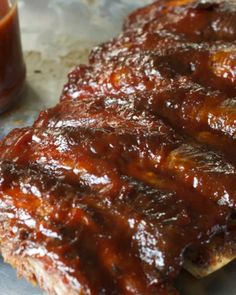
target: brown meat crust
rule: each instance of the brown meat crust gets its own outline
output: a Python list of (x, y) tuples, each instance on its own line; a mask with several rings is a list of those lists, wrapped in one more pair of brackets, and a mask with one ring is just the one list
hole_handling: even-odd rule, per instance
[(196, 275), (203, 276), (215, 270), (235, 257), (233, 230), (229, 222), (236, 210), (236, 103), (235, 99), (236, 91), (236, 8), (234, 3), (218, 1), (160, 0), (131, 14), (126, 21), (123, 32), (120, 36), (94, 49), (90, 55), (89, 64), (76, 67), (69, 75), (69, 80), (63, 91), (60, 102), (53, 108), (42, 112), (32, 127), (12, 131), (0, 144), (0, 237), (2, 253), (6, 261), (15, 266), (20, 274), (37, 283), (50, 294), (129, 295), (164, 295), (177, 294), (171, 284), (179, 274), (183, 266)]

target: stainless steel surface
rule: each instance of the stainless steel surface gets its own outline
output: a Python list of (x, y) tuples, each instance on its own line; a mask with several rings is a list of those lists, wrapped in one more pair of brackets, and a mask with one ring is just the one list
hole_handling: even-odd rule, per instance
[[(19, 6), (20, 12), (23, 44), (28, 71), (27, 84), (24, 92), (22, 96), (22, 100), (15, 109), (0, 117), (0, 138), (14, 128), (32, 124), (40, 110), (54, 105), (58, 100), (63, 84), (66, 80), (66, 75), (70, 68), (79, 63), (86, 62), (86, 58), (89, 51), (94, 45), (110, 38), (118, 34), (120, 30), (123, 17), (130, 11), (136, 7), (151, 2), (150, 0), (57, 0), (19, 0)], [(233, 263), (222, 270), (204, 280), (198, 281), (192, 278), (188, 274), (183, 274), (177, 284), (179, 285), (185, 295), (236, 295), (236, 283), (234, 278), (236, 275), (236, 263)], [(42, 295), (43, 293), (38, 289), (33, 287), (24, 280), (17, 280), (15, 271), (9, 266), (0, 261), (0, 295)]]

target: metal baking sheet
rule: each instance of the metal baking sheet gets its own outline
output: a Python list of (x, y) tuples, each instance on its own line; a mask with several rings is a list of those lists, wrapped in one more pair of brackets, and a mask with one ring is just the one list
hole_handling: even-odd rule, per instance
[[(66, 80), (67, 73), (74, 65), (86, 62), (88, 53), (93, 46), (114, 36), (120, 32), (123, 18), (132, 10), (139, 6), (152, 2), (148, 0), (39, 0), (19, 0), (19, 5), (22, 36), (25, 58), (28, 70), (27, 83), (21, 100), (17, 106), (9, 112), (0, 116), (0, 138), (7, 134), (13, 128), (29, 125), (37, 118), (39, 111), (54, 105), (58, 100), (62, 87)], [(210, 277), (200, 281), (193, 279), (190, 275), (183, 273), (177, 284), (182, 291), (184, 295), (236, 295), (236, 262), (231, 264)], [(0, 295), (41, 295), (44, 293), (38, 289), (33, 287), (23, 279), (17, 279), (16, 273), (9, 265), (5, 264), (0, 259)]]

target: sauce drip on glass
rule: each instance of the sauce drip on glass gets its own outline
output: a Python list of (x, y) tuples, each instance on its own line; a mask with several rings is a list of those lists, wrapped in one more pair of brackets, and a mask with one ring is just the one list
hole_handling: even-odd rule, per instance
[(4, 0), (2, 0), (0, 3), (0, 18), (2, 18), (7, 14), (10, 9), (10, 6), (8, 1)]
[(1, 0), (0, 3), (0, 112), (4, 111), (12, 105), (18, 98), (23, 86), (25, 78), (25, 66), (23, 58), (20, 36), (18, 13), (16, 2), (14, 1)]

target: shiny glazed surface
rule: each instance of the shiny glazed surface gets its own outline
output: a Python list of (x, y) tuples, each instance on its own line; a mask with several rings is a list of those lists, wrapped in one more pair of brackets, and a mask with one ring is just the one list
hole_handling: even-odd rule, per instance
[[(185, 250), (191, 246), (204, 246), (215, 234), (225, 232), (228, 219), (235, 209), (236, 175), (234, 148), (235, 142), (236, 119), (234, 94), (235, 90), (235, 62), (233, 49), (235, 37), (235, 8), (226, 4), (213, 4), (189, 3), (185, 1), (160, 1), (131, 15), (121, 36), (95, 49), (91, 54), (89, 66), (78, 66), (69, 76), (69, 83), (65, 87), (60, 103), (54, 108), (42, 113), (32, 128), (13, 131), (2, 143), (0, 150), (1, 156), (0, 174), (1, 200), (2, 240), (7, 244), (13, 244), (13, 254), (34, 257), (44, 262), (50, 270), (57, 269), (65, 282), (84, 294), (170, 294), (174, 291), (168, 285), (178, 274), (182, 266)], [(193, 26), (189, 32), (186, 24), (190, 16)], [(227, 17), (228, 24), (229, 32), (221, 24)], [(199, 37), (203, 27), (206, 33)]]

